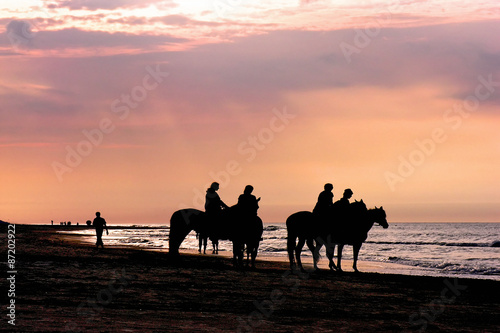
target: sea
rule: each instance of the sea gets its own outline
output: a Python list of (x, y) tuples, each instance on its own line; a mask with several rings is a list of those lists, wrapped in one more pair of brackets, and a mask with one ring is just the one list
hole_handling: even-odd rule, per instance
[[(388, 230), (376, 225), (370, 230), (367, 239), (360, 250), (358, 267), (363, 271), (363, 262), (368, 263), (368, 272), (393, 273), (415, 275), (471, 278), (495, 280), (500, 281), (500, 223), (391, 223)], [(138, 247), (168, 252), (169, 225), (135, 225), (133, 229), (125, 226), (110, 230), (109, 235), (103, 235), (103, 242), (108, 245)], [(285, 223), (269, 223), (264, 225), (263, 239), (259, 249), (259, 256), (284, 261), (288, 260), (286, 248), (287, 232)], [(180, 251), (198, 251), (198, 241), (195, 232), (191, 232), (182, 243)], [(349, 260), (352, 260), (352, 246), (345, 246), (342, 257), (344, 270), (349, 271)], [(84, 241), (95, 242), (94, 230), (66, 231), (82, 235)], [(222, 254), (231, 254), (232, 244), (228, 241), (220, 241), (219, 249)], [(304, 263), (312, 262), (312, 255), (305, 246), (302, 254)], [(209, 240), (206, 253), (212, 253), (212, 245)], [(328, 264), (323, 248), (321, 262)]]

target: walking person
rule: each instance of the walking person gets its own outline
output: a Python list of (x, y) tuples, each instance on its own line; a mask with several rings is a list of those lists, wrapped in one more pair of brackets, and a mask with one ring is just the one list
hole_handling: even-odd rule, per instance
[(96, 243), (96, 248), (98, 249), (100, 244), (103, 249), (104, 247), (102, 239), (103, 230), (106, 229), (107, 236), (109, 233), (106, 223), (105, 219), (100, 216), (100, 212), (96, 212), (96, 217), (93, 221), (93, 226), (95, 227), (97, 240)]

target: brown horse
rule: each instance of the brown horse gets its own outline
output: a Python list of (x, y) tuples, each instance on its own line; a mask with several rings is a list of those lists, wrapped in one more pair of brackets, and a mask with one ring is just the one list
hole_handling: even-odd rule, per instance
[[(386, 218), (386, 214), (383, 208), (366, 209), (366, 205), (361, 201), (352, 203), (347, 211), (343, 211), (333, 208), (323, 221), (311, 212), (303, 211), (295, 213), (289, 216), (286, 222), (288, 234), (287, 248), (290, 264), (290, 268), (294, 270), (294, 251), (296, 261), (299, 268), (304, 271), (301, 261), (300, 256), (303, 247), (306, 242), (313, 255), (314, 267), (317, 271), (317, 263), (319, 259), (319, 252), (322, 246), (326, 245), (326, 253), (329, 260), (329, 266), (331, 270), (342, 271), (341, 266), (341, 259), (343, 246), (348, 244), (353, 246), (353, 254), (354, 260), (353, 265), (354, 271), (358, 273), (357, 262), (360, 249), (374, 223), (377, 223), (384, 228), (388, 228), (388, 224)], [(337, 266), (333, 261), (333, 253), (336, 245), (338, 245), (338, 257)]]
[(173, 255), (178, 255), (180, 245), (187, 235), (193, 230), (201, 234), (205, 234), (214, 242), (221, 240), (229, 240), (233, 242), (233, 260), (235, 265), (242, 265), (243, 261), (243, 252), (246, 245), (247, 252), (251, 257), (251, 263), (253, 268), (254, 266), (263, 230), (263, 224), (261, 219), (257, 216), (246, 216), (235, 206), (222, 211), (220, 218), (216, 221), (212, 221), (207, 217), (205, 212), (195, 209), (184, 209), (174, 212), (170, 221), (169, 249), (169, 253)]

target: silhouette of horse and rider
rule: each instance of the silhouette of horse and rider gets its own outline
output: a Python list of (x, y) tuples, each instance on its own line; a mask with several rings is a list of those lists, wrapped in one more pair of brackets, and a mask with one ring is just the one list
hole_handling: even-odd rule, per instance
[[(318, 270), (319, 251), (325, 244), (330, 270), (342, 271), (341, 264), (342, 250), (345, 245), (352, 245), (354, 256), (353, 269), (358, 272), (357, 261), (360, 248), (367, 237), (368, 232), (375, 222), (387, 229), (386, 212), (381, 208), (368, 209), (363, 201), (348, 202), (354, 193), (350, 188), (344, 190), (343, 197), (339, 200), (333, 203), (333, 184), (327, 183), (322, 191), (312, 212), (303, 211), (292, 214), (287, 219), (287, 249), (291, 270), (295, 268), (295, 262), (303, 270), (300, 254), (305, 243), (313, 254), (314, 268)], [(215, 182), (206, 190), (205, 212), (191, 208), (176, 211), (171, 218), (169, 245), (169, 252), (174, 255), (178, 255), (180, 245), (189, 232), (193, 230), (197, 232), (199, 239), (199, 253), (203, 244), (206, 254), (207, 239), (211, 239), (213, 244), (213, 253), (218, 253), (218, 240), (229, 240), (233, 242), (233, 260), (236, 265), (242, 265), (244, 248), (247, 247), (247, 260), (251, 255), (251, 263), (253, 268), (263, 231), (262, 221), (257, 215), (260, 199), (252, 195), (253, 189), (252, 185), (247, 185), (243, 193), (239, 196), (237, 205), (230, 207), (221, 200), (218, 194), (219, 184)], [(333, 262), (334, 249), (338, 245), (337, 264)]]
[(207, 190), (205, 199), (205, 212), (191, 208), (179, 210), (172, 215), (171, 221), (169, 243), (170, 253), (174, 254), (178, 254), (179, 247), (183, 240), (191, 230), (197, 231), (199, 239), (199, 253), (203, 242), (204, 248), (204, 253), (206, 253), (206, 243), (208, 238), (211, 239), (214, 247), (213, 253), (218, 253), (218, 240), (229, 240), (233, 242), (233, 262), (240, 267), (243, 263), (243, 255), (245, 247), (247, 251), (247, 258), (249, 261), (251, 255), (251, 266), (255, 267), (255, 260), (262, 235), (263, 229), (263, 224), (261, 219), (257, 216), (258, 202), (261, 200), (252, 195), (253, 188), (250, 184), (246, 186), (243, 193), (239, 196), (237, 204), (231, 207), (225, 204), (220, 198), (217, 192), (219, 189), (219, 184), (215, 181)]
[[(327, 182), (324, 186), (324, 190), (319, 194), (317, 202), (312, 212), (303, 211), (292, 214), (288, 217), (286, 222), (288, 235), (287, 240), (287, 249), (291, 270), (295, 268), (295, 260), (300, 270), (304, 271), (300, 256), (303, 247), (306, 243), (313, 255), (314, 268), (318, 270), (319, 251), (325, 244), (330, 270), (342, 272), (341, 264), (342, 252), (344, 245), (353, 245), (353, 270), (358, 273), (357, 264), (359, 252), (363, 242), (367, 239), (367, 235), (374, 223), (378, 223), (384, 228), (388, 228), (385, 212), (382, 207), (368, 210), (363, 200), (350, 203), (349, 199), (354, 195), (351, 189), (345, 189), (342, 198), (334, 203), (333, 198), (333, 185)], [(333, 261), (334, 247), (338, 245), (337, 266)]]

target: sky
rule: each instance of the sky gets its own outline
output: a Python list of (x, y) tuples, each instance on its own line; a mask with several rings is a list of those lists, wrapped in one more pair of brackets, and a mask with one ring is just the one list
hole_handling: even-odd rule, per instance
[(368, 207), (383, 206), (390, 222), (500, 222), (500, 8), (497, 1), (411, 0), (382, 1), (134, 0), (94, 0), (0, 1), (0, 219), (17, 223), (84, 222), (100, 211), (109, 224), (166, 224), (175, 210), (191, 207), (203, 209), (205, 190), (214, 180), (220, 183), (219, 195), (226, 204), (233, 205), (247, 184), (254, 185), (254, 195), (261, 197), (259, 214), (265, 222), (284, 222), (293, 212), (312, 209), (325, 183), (333, 183), (336, 201), (347, 187), (354, 191), (353, 200), (364, 200)]

